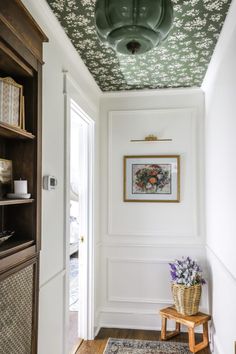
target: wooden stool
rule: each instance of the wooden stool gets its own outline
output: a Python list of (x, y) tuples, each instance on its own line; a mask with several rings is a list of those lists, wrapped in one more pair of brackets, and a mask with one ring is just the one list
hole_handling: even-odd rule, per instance
[[(166, 340), (179, 334), (180, 332), (180, 324), (186, 325), (188, 327), (189, 341), (189, 348), (192, 353), (196, 353), (202, 349), (208, 346), (209, 341), (208, 334), (208, 322), (211, 318), (211, 316), (203, 313), (199, 312), (195, 315), (191, 316), (186, 316), (178, 313), (174, 307), (168, 307), (160, 310), (160, 314), (162, 318), (161, 340)], [(195, 344), (195, 335), (194, 331), (195, 327), (200, 326), (198, 325), (203, 325), (203, 340), (201, 343)], [(175, 320), (176, 324), (176, 330), (168, 333), (167, 332), (166, 328), (167, 326), (167, 319)]]

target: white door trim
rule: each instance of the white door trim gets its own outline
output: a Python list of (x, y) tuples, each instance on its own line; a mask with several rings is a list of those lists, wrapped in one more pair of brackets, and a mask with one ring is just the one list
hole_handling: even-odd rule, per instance
[(63, 91), (64, 95), (65, 119), (65, 147), (64, 152), (65, 164), (64, 168), (65, 186), (64, 203), (65, 209), (64, 218), (65, 247), (64, 256), (64, 266), (66, 270), (66, 277), (64, 293), (64, 353), (68, 354), (68, 345), (67, 341), (69, 330), (69, 266), (69, 240), (70, 236), (69, 217), (70, 209), (69, 211), (70, 191), (69, 183), (70, 179), (70, 119), (71, 99), (76, 103), (78, 112), (89, 126), (89, 134), (88, 138), (89, 150), (89, 165), (88, 188), (88, 208), (89, 220), (88, 241), (86, 244), (87, 266), (86, 286), (87, 298), (87, 303), (85, 307), (83, 328), (81, 328), (81, 338), (86, 339), (94, 339), (94, 122), (80, 107), (80, 93), (74, 81), (67, 72), (64, 72), (64, 86)]

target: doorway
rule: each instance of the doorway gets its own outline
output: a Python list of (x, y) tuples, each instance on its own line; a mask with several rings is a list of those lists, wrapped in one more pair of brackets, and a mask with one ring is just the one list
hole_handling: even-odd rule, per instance
[(93, 320), (93, 260), (93, 149), (94, 123), (80, 108), (74, 100), (70, 99), (68, 103), (69, 116), (69, 120), (67, 128), (67, 161), (67, 193), (66, 199), (67, 203), (67, 253), (67, 308), (66, 312), (67, 320), (67, 354), (74, 354), (80, 343), (84, 339), (90, 339)]

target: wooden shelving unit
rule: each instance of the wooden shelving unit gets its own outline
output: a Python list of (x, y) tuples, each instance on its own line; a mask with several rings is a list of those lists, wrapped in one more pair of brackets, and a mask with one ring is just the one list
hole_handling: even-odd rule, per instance
[(13, 241), (10, 239), (11, 240), (7, 240), (3, 245), (1, 245), (0, 259), (10, 255), (14, 253), (18, 252), (32, 245), (33, 245), (34, 241), (32, 240), (23, 240)]
[[(41, 143), (42, 139), (41, 134), (42, 68), (42, 44), (47, 38), (24, 6), (20, 0), (13, 0), (9, 1), (0, 1), (0, 78), (10, 77), (23, 88), (25, 124), (21, 124), (25, 129), (0, 121), (0, 159), (12, 160), (13, 172), (13, 180), (22, 178), (28, 181), (28, 191), (31, 195), (31, 199), (8, 199), (6, 195), (13, 192), (12, 186), (6, 186), (0, 182), (0, 231), (10, 230), (15, 232), (13, 236), (0, 245), (0, 276), (1, 300), (5, 307), (3, 313), (0, 312), (1, 326), (0, 347), (4, 353), (14, 353), (19, 348), (18, 354), (37, 354), (38, 291), (39, 283), (38, 265), (41, 242)], [(15, 302), (9, 305), (7, 289), (11, 289), (17, 293), (11, 295), (12, 300), (19, 293), (20, 297), (27, 299), (21, 307), (15, 307)], [(28, 339), (19, 335), (18, 327), (23, 325), (28, 326), (25, 330), (28, 335)], [(4, 338), (14, 338), (14, 342), (10, 341), (4, 342)], [(10, 308), (16, 308), (13, 315)]]
[[(34, 201), (34, 199), (30, 199), (32, 198), (28, 199), (0, 199), (0, 206), (12, 205), (25, 204), (33, 203)], [(0, 251), (1, 253), (1, 248)]]
[(31, 139), (35, 139), (35, 135), (34, 135), (31, 133), (17, 127), (12, 126), (6, 123), (0, 122), (0, 137), (15, 139), (25, 139), (23, 140)]

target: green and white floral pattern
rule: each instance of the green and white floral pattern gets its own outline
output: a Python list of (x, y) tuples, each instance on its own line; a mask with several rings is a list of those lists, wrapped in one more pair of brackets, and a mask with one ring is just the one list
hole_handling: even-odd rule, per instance
[(231, 1), (227, 0), (172, 0), (174, 7), (174, 25), (168, 38), (162, 45), (145, 54), (137, 56), (127, 56), (119, 54), (101, 44), (97, 37), (94, 22), (94, 10), (95, 0), (47, 0), (52, 9), (88, 68), (98, 84), (103, 91), (110, 91), (151, 88), (186, 87), (200, 86), (204, 77)]

